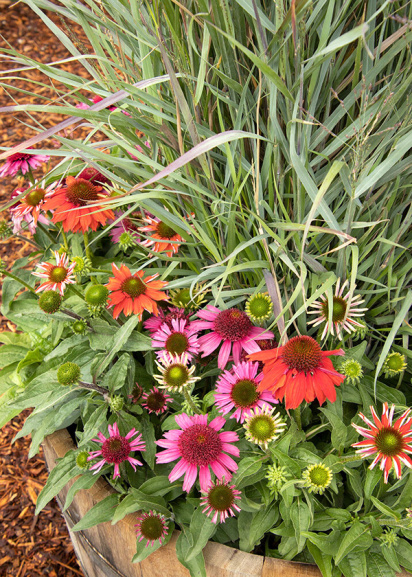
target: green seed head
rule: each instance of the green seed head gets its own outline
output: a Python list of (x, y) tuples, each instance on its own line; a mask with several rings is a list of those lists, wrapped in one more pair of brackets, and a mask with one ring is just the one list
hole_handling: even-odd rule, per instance
[(363, 376), (363, 372), (361, 364), (357, 360), (350, 358), (346, 358), (348, 359), (343, 360), (340, 366), (340, 369), (346, 377), (348, 383), (352, 384), (356, 384), (360, 382), (360, 381)]
[(45, 290), (41, 295), (38, 303), (41, 310), (48, 314), (52, 314), (58, 311), (60, 307), (62, 301), (62, 297), (58, 292), (51, 290)]
[(72, 331), (76, 334), (78, 334), (83, 335), (87, 333), (87, 323), (82, 319), (80, 319), (76, 321), (71, 325)]
[(256, 323), (261, 323), (269, 319), (272, 314), (273, 310), (273, 304), (268, 294), (269, 293), (259, 293), (261, 294), (252, 295), (248, 300), (246, 304), (245, 311), (251, 320)]
[(113, 395), (115, 396), (111, 397), (109, 402), (111, 407), (112, 411), (117, 412), (121, 410), (123, 408), (124, 404), (124, 400), (122, 396), (120, 395)]
[(77, 454), (76, 459), (76, 464), (79, 468), (88, 470), (90, 466), (90, 464), (88, 461), (89, 453), (86, 451), (81, 451)]
[(321, 463), (309, 466), (303, 473), (303, 485), (311, 492), (318, 494), (322, 494), (329, 487), (331, 483), (333, 478), (333, 474), (331, 469)]
[(108, 288), (103, 285), (91, 285), (85, 292), (85, 299), (88, 304), (94, 306), (98, 305), (102, 306), (107, 304), (107, 300), (109, 293)]
[(386, 358), (382, 369), (385, 374), (385, 377), (393, 377), (403, 372), (407, 367), (405, 356), (397, 352), (390, 352)]
[(76, 364), (71, 362), (67, 362), (60, 366), (57, 372), (57, 378), (58, 382), (62, 385), (71, 385), (77, 382), (80, 378), (81, 372), (80, 367)]

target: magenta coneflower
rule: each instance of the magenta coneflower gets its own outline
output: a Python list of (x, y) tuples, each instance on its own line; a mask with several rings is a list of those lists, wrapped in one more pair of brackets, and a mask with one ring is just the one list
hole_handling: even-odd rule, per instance
[(254, 353), (260, 351), (260, 348), (256, 341), (270, 339), (274, 337), (273, 333), (253, 325), (248, 317), (244, 312), (234, 308), (228, 309), (221, 311), (217, 308), (211, 305), (207, 305), (205, 309), (198, 312), (197, 315), (204, 320), (191, 322), (191, 326), (197, 330), (204, 330), (211, 329), (211, 332), (199, 338), (200, 349), (204, 356), (208, 356), (223, 342), (218, 358), (218, 367), (224, 370), (233, 349), (233, 358), (236, 365), (240, 362), (240, 356), (242, 349), (249, 353)]
[(184, 309), (179, 308), (175, 307), (172, 307), (167, 310), (163, 310), (159, 309), (159, 314), (157, 317), (153, 315), (147, 320), (143, 324), (145, 329), (149, 331), (152, 337), (160, 328), (165, 322), (169, 328), (172, 329), (172, 320), (176, 319), (177, 320), (181, 319), (186, 320), (189, 324), (189, 319), (190, 315), (186, 314)]
[[(115, 244), (119, 243), (120, 238), (123, 233), (128, 233), (137, 241), (139, 238), (138, 227), (132, 219), (128, 217), (123, 218), (109, 230), (109, 234), (112, 240)], [(113, 222), (126, 213), (119, 211), (115, 211), (115, 218), (110, 222)]]
[[(114, 472), (113, 479), (120, 476), (119, 464), (127, 460), (130, 463), (134, 470), (136, 470), (136, 465), (142, 465), (142, 462), (130, 456), (130, 453), (134, 451), (146, 451), (145, 444), (142, 440), (142, 436), (133, 427), (128, 434), (124, 437), (120, 435), (117, 423), (114, 423), (113, 426), (108, 425), (109, 438), (106, 438), (100, 431), (97, 438), (92, 441), (102, 443), (102, 449), (95, 451), (91, 451), (88, 462), (98, 457), (102, 457), (102, 459), (89, 468), (95, 470), (97, 474), (105, 464), (114, 464)], [(135, 439), (131, 440), (136, 434), (137, 436)]]
[(264, 408), (278, 402), (269, 391), (265, 391), (261, 392), (257, 390), (257, 386), (263, 378), (263, 373), (258, 373), (258, 363), (243, 362), (233, 366), (231, 371), (226, 370), (222, 373), (217, 382), (215, 396), (216, 402), (219, 412), (226, 416), (232, 409), (236, 409), (232, 416), (239, 422), (243, 423), (246, 416), (250, 414), (251, 410), (256, 407)]
[(355, 332), (356, 328), (364, 326), (356, 321), (354, 317), (362, 317), (368, 308), (358, 308), (364, 301), (361, 297), (361, 295), (357, 295), (349, 301), (351, 291), (349, 290), (344, 296), (343, 294), (345, 289), (348, 285), (350, 281), (346, 280), (340, 288), (340, 277), (336, 285), (335, 294), (333, 297), (332, 310), (332, 322), (329, 324), (329, 303), (327, 295), (322, 295), (318, 301), (313, 302), (310, 306), (314, 308), (314, 311), (309, 311), (309, 314), (316, 314), (319, 316), (307, 324), (317, 326), (325, 322), (325, 325), (321, 337), (322, 340), (329, 332), (333, 337), (335, 333), (337, 337), (342, 341), (342, 329), (348, 333)]
[(150, 391), (143, 394), (142, 399), (142, 406), (150, 413), (154, 413), (158, 415), (167, 411), (167, 405), (172, 402), (172, 398), (165, 392), (160, 390), (156, 387), (153, 387)]
[(237, 433), (230, 431), (219, 432), (226, 422), (223, 417), (216, 417), (207, 425), (207, 415), (196, 415), (191, 417), (184, 413), (175, 416), (176, 422), (182, 430), (172, 430), (165, 433), (165, 438), (156, 442), (157, 445), (166, 449), (156, 455), (157, 463), (168, 463), (180, 458), (180, 460), (175, 466), (169, 475), (169, 481), (173, 482), (184, 475), (183, 490), (189, 492), (197, 479), (197, 470), (199, 466), (199, 478), (201, 490), (206, 491), (211, 482), (210, 466), (215, 475), (221, 480), (224, 476), (228, 481), (231, 477), (231, 472), (237, 471), (238, 465), (227, 453), (239, 457), (239, 449), (230, 443), (238, 441)]
[(49, 263), (45, 263), (43, 262), (38, 265), (39, 271), (33, 272), (32, 274), (38, 277), (47, 279), (47, 282), (43, 283), (36, 289), (36, 293), (47, 290), (59, 291), (62, 296), (67, 285), (76, 283), (75, 278), (73, 273), (76, 263), (74, 262), (69, 266), (69, 259), (66, 253), (60, 255), (58, 251), (54, 251), (56, 261), (56, 265)]
[(168, 534), (168, 525), (165, 516), (150, 510), (148, 513), (143, 513), (137, 518), (138, 522), (135, 526), (136, 528), (138, 540), (140, 543), (143, 539), (147, 539), (146, 547), (151, 546), (153, 547), (157, 540), (161, 545), (163, 540)]
[(202, 496), (199, 504), (204, 507), (203, 512), (209, 517), (212, 515), (211, 521), (216, 524), (217, 522), (224, 523), (229, 516), (235, 516), (235, 511), (239, 512), (241, 510), (236, 501), (240, 500), (241, 491), (237, 490), (234, 485), (229, 485), (228, 482), (223, 479), (222, 481), (217, 480), (215, 483), (210, 485), (206, 490), (202, 492)]
[(24, 152), (18, 152), (11, 155), (7, 158), (5, 164), (0, 169), (0, 177), (16, 175), (20, 170), (22, 174), (24, 174), (39, 167), (42, 163), (47, 162), (50, 158), (50, 156), (36, 154), (32, 154)]
[[(10, 213), (13, 224), (13, 234), (20, 233), (23, 220), (27, 223), (28, 229), (31, 234), (35, 233), (37, 226), (37, 222), (48, 225), (49, 223), (48, 219), (40, 213), (43, 205), (46, 194), (52, 191), (56, 184), (54, 182), (46, 188), (45, 181), (40, 182), (36, 180), (31, 190), (10, 208)], [(17, 197), (29, 189), (16, 189), (11, 196), (11, 200)]]
[(353, 444), (352, 447), (361, 447), (356, 452), (365, 457), (376, 455), (368, 469), (373, 469), (380, 460), (380, 468), (384, 473), (384, 482), (387, 483), (389, 473), (393, 465), (397, 478), (400, 479), (402, 475), (401, 468), (401, 463), (405, 464), (408, 468), (412, 468), (412, 460), (407, 453), (412, 454), (412, 418), (410, 417), (411, 409), (407, 409), (392, 425), (395, 408), (394, 404), (389, 411), (388, 404), (384, 403), (381, 421), (378, 417), (373, 406), (370, 407), (374, 423), (373, 423), (361, 413), (358, 414), (361, 418), (370, 428), (368, 429), (352, 423), (352, 425), (366, 440)]
[(167, 323), (163, 323), (159, 329), (152, 335), (152, 347), (163, 349), (157, 352), (158, 356), (163, 356), (164, 352), (173, 355), (181, 355), (185, 352), (190, 361), (199, 351), (199, 344), (197, 338), (197, 331), (184, 319), (173, 319), (171, 322), (172, 327), (170, 329)]
[[(138, 145), (135, 146), (135, 147), (140, 153), (144, 153), (148, 151), (143, 150), (142, 146)], [(150, 142), (149, 141), (145, 141), (144, 144), (144, 146), (150, 150), (151, 148)], [(139, 161), (140, 159), (134, 155), (129, 153), (128, 153), (133, 160)]]

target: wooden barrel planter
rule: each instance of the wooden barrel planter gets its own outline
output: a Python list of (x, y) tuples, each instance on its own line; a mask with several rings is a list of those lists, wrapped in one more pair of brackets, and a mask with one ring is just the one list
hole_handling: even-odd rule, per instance
[[(66, 521), (75, 551), (86, 577), (190, 577), (189, 571), (180, 564), (175, 553), (175, 542), (180, 532), (176, 531), (169, 542), (140, 563), (134, 565), (131, 560), (136, 550), (135, 526), (137, 514), (130, 514), (113, 526), (109, 523), (104, 523), (90, 529), (73, 533), (70, 529), (97, 503), (114, 492), (112, 488), (101, 477), (91, 489), (78, 491), (70, 507), (62, 514)], [(208, 577), (323, 577), (317, 567), (313, 565), (280, 560), (247, 553), (210, 541), (204, 551), (205, 560)], [(61, 458), (70, 450), (76, 448), (67, 430), (60, 430), (46, 438), (43, 446), (46, 462), (50, 472), (54, 468), (57, 458)], [(73, 480), (60, 492), (57, 498), (59, 505), (63, 508), (66, 496)], [(407, 573), (403, 571), (400, 577), (407, 577)]]

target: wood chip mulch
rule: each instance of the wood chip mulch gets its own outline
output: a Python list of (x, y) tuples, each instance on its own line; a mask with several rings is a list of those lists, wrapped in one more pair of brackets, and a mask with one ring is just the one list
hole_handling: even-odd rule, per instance
[[(57, 503), (53, 500), (38, 516), (34, 515), (36, 499), (47, 479), (47, 472), (41, 453), (28, 461), (29, 438), (22, 438), (12, 444), (12, 439), (21, 428), (29, 412), (25, 412), (0, 430), (0, 577), (32, 577), (37, 576), (60, 577), (84, 577), (76, 559), (66, 526)], [(8, 42), (14, 48), (37, 61), (54, 62), (70, 56), (65, 49), (37, 16), (26, 6), (20, 3), (13, 6), (6, 0), (0, 0), (0, 46), (6, 47)], [(0, 87), (0, 106), (8, 106), (18, 103), (44, 104), (60, 98), (59, 86), (49, 80), (37, 69), (24, 72), (24, 80), (8, 80), (9, 88)], [(0, 114), (0, 145), (5, 148), (15, 145), (36, 134), (30, 126), (35, 126), (34, 118), (47, 128), (63, 120), (64, 116), (32, 113), (30, 118), (26, 113)], [(17, 258), (30, 254), (33, 249), (24, 238), (12, 237), (0, 242), (0, 257), (9, 268)], [(0, 205), (8, 201), (13, 190), (22, 184), (22, 179), (6, 177), (0, 180)], [(75, 62), (60, 65), (64, 69), (85, 76), (84, 69)], [(0, 330), (16, 331), (14, 325), (0, 316)], [(48, 100), (18, 92), (17, 88), (36, 92)], [(9, 70), (17, 66), (2, 59), (0, 66), (2, 70)], [(57, 25), (63, 26), (58, 17), (49, 15)], [(55, 144), (50, 140), (42, 145), (48, 149)], [(81, 31), (72, 26), (72, 32), (82, 37)], [(7, 218), (7, 211), (0, 214), (0, 221)], [(43, 87), (36, 87), (35, 81), (44, 83)]]

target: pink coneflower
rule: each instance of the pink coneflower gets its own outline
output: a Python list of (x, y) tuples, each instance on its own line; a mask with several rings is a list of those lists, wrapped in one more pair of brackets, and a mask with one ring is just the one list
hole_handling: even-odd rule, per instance
[(222, 481), (217, 480), (215, 483), (210, 485), (202, 494), (200, 505), (204, 507), (203, 512), (209, 517), (213, 514), (211, 521), (216, 524), (217, 522), (224, 523), (229, 516), (235, 516), (235, 511), (239, 512), (241, 510), (236, 501), (240, 500), (241, 491), (237, 490), (234, 485), (229, 485), (228, 482), (223, 479)]
[(47, 290), (59, 291), (62, 296), (67, 285), (76, 283), (73, 273), (76, 263), (74, 262), (69, 266), (69, 259), (66, 253), (60, 255), (58, 251), (54, 251), (56, 261), (56, 265), (49, 263), (40, 263), (37, 267), (41, 270), (31, 273), (35, 276), (47, 279), (47, 282), (43, 283), (36, 289), (36, 293)]
[(286, 409), (295, 409), (305, 400), (311, 403), (316, 397), (321, 405), (327, 398), (331, 403), (336, 401), (336, 388), (344, 381), (345, 376), (335, 370), (329, 356), (346, 354), (342, 349), (327, 351), (322, 351), (320, 346), (315, 339), (306, 335), (293, 337), (283, 346), (270, 350), (260, 351), (249, 356), (250, 360), (264, 362), (263, 372), (264, 377), (257, 387), (261, 391), (270, 391), (276, 399), (280, 400), (284, 399)]
[[(137, 242), (138, 238), (139, 240), (138, 227), (132, 219), (128, 217), (123, 217), (121, 221), (118, 222), (108, 231), (113, 243), (119, 243), (121, 235), (125, 233), (129, 233)], [(126, 213), (119, 211), (115, 211), (115, 218), (110, 222), (113, 222)]]
[(172, 398), (165, 392), (160, 390), (156, 387), (153, 387), (150, 391), (143, 394), (142, 399), (142, 406), (150, 413), (154, 413), (157, 415), (164, 413), (168, 409), (167, 405), (172, 402)]
[[(20, 170), (22, 174), (24, 174), (39, 167), (42, 163), (47, 162), (50, 158), (50, 156), (26, 153), (24, 152), (19, 152), (11, 155), (7, 158), (5, 164), (0, 169), (0, 177), (16, 175)], [(27, 150), (31, 148), (30, 146)]]
[(263, 378), (263, 373), (258, 373), (258, 363), (242, 362), (232, 367), (232, 371), (225, 370), (218, 379), (215, 393), (216, 405), (220, 413), (224, 415), (228, 414), (232, 409), (236, 409), (232, 416), (239, 422), (243, 423), (247, 415), (249, 415), (252, 409), (257, 407), (262, 408), (269, 406), (278, 402), (269, 391), (265, 391), (261, 392), (257, 390), (258, 385)]
[(149, 331), (152, 337), (160, 328), (165, 322), (169, 328), (172, 329), (172, 319), (181, 320), (179, 319), (186, 320), (188, 323), (190, 315), (186, 314), (184, 309), (179, 308), (175, 307), (172, 307), (167, 310), (159, 310), (159, 314), (157, 317), (153, 315), (147, 320), (143, 324), (145, 329)]
[[(114, 472), (113, 479), (120, 476), (119, 464), (127, 460), (130, 463), (134, 470), (136, 470), (136, 465), (142, 465), (142, 462), (130, 456), (130, 453), (134, 451), (146, 451), (145, 444), (142, 440), (142, 436), (133, 427), (125, 437), (120, 435), (117, 423), (108, 426), (109, 438), (107, 438), (99, 431), (98, 438), (92, 440), (102, 444), (101, 450), (94, 451), (90, 452), (90, 455), (87, 460), (90, 461), (98, 457), (102, 457), (102, 459), (89, 468), (95, 470), (97, 474), (105, 464), (114, 464)], [(136, 439), (131, 438), (137, 435)]]
[(197, 470), (199, 466), (199, 478), (201, 490), (206, 491), (211, 482), (210, 466), (215, 475), (221, 480), (224, 476), (228, 481), (231, 477), (231, 472), (237, 471), (238, 465), (227, 453), (239, 457), (239, 449), (230, 443), (238, 441), (237, 433), (230, 431), (218, 432), (224, 425), (226, 421), (223, 417), (216, 417), (207, 425), (207, 415), (196, 415), (191, 417), (184, 413), (175, 416), (176, 422), (182, 430), (172, 430), (165, 433), (165, 439), (158, 440), (156, 444), (166, 449), (156, 455), (157, 463), (168, 463), (180, 458), (180, 460), (175, 466), (169, 475), (169, 481), (173, 482), (184, 475), (183, 490), (189, 492), (197, 479)]
[(223, 342), (218, 358), (218, 368), (224, 369), (232, 351), (235, 364), (240, 363), (240, 355), (243, 348), (248, 353), (260, 352), (260, 348), (256, 341), (271, 339), (274, 337), (273, 333), (253, 325), (248, 317), (244, 312), (234, 308), (228, 309), (221, 311), (217, 308), (211, 305), (207, 305), (205, 309), (198, 312), (197, 315), (204, 320), (191, 322), (191, 326), (199, 330), (204, 330), (211, 329), (210, 333), (199, 338), (200, 349), (204, 356), (208, 356)]
[[(145, 151), (140, 145), (136, 145), (135, 147), (140, 153), (144, 153), (148, 151)], [(149, 141), (145, 141), (144, 144), (145, 147), (149, 149), (151, 149), (151, 146)], [(139, 161), (140, 159), (134, 155), (130, 153), (128, 153), (133, 160)]]
[(156, 333), (152, 336), (152, 347), (163, 349), (158, 352), (158, 356), (163, 356), (164, 352), (173, 355), (179, 355), (186, 353), (190, 361), (199, 351), (199, 344), (197, 338), (197, 331), (189, 325), (185, 319), (173, 319), (171, 322), (172, 327), (170, 329), (167, 323), (163, 323)]
[(310, 306), (314, 308), (314, 311), (309, 311), (309, 314), (316, 314), (319, 316), (307, 324), (317, 326), (325, 322), (325, 325), (321, 337), (322, 340), (329, 332), (333, 337), (335, 333), (339, 340), (342, 340), (342, 329), (349, 333), (357, 331), (355, 327), (362, 327), (363, 325), (356, 321), (354, 317), (362, 317), (368, 308), (358, 308), (364, 301), (361, 297), (361, 295), (357, 295), (349, 301), (351, 291), (349, 290), (344, 296), (343, 294), (345, 289), (348, 285), (350, 281), (346, 280), (340, 288), (340, 277), (337, 282), (332, 304), (332, 322), (329, 324), (329, 302), (326, 295), (322, 295), (318, 301), (313, 302)]
[(140, 543), (143, 539), (147, 539), (146, 548), (151, 544), (152, 548), (157, 540), (161, 545), (168, 532), (168, 525), (165, 516), (150, 510), (148, 513), (143, 513), (137, 518), (138, 522), (135, 526), (136, 528), (138, 540)]
[[(29, 232), (34, 235), (38, 222), (48, 225), (49, 223), (48, 219), (40, 213), (44, 200), (45, 195), (53, 190), (55, 183), (53, 183), (46, 188), (45, 181), (40, 182), (36, 180), (30, 192), (23, 197), (18, 201), (9, 209), (13, 225), (13, 233), (16, 234), (20, 232), (22, 228), (21, 225), (23, 220), (27, 223)], [(11, 199), (13, 199), (24, 193), (26, 189), (16, 189), (12, 194)]]
[(136, 382), (131, 392), (132, 393), (128, 395), (128, 397), (134, 405), (135, 404), (139, 401), (143, 394), (143, 388)]
[(369, 456), (376, 455), (368, 469), (373, 469), (380, 460), (380, 468), (384, 473), (384, 482), (387, 483), (389, 473), (393, 465), (397, 478), (400, 479), (402, 475), (401, 466), (402, 463), (412, 470), (412, 460), (407, 453), (412, 454), (412, 419), (409, 415), (412, 409), (407, 409), (397, 420), (394, 424), (392, 424), (395, 408), (394, 404), (389, 411), (386, 401), (383, 405), (383, 411), (381, 421), (378, 417), (373, 406), (369, 407), (373, 418), (373, 423), (361, 413), (359, 413), (360, 418), (371, 428), (368, 429), (352, 423), (352, 425), (366, 440), (353, 444), (352, 447), (361, 447), (356, 452), (360, 454), (363, 458)]
[(92, 167), (85, 167), (80, 173), (77, 178), (83, 179), (87, 180), (93, 184), (98, 185), (106, 185), (104, 184), (112, 185), (112, 181), (96, 169)]

